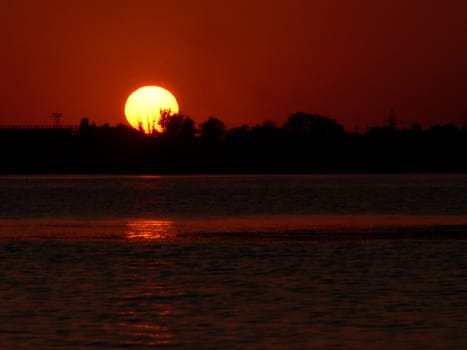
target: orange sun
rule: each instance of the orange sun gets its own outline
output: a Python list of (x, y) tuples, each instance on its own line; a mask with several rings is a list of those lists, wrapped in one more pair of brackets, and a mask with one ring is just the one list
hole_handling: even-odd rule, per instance
[(148, 134), (149, 134), (155, 131), (161, 131), (161, 127), (158, 123), (162, 113), (177, 114), (179, 111), (179, 107), (176, 98), (170, 91), (158, 86), (144, 86), (133, 92), (128, 98), (125, 105), (125, 112), (126, 118), (130, 125), (135, 128), (143, 131)]

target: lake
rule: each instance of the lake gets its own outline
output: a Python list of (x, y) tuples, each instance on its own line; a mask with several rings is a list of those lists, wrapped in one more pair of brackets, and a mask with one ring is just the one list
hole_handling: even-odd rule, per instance
[(0, 348), (60, 348), (265, 349), (467, 349), (467, 204), (467, 175), (293, 175), (139, 176), (0, 176)]

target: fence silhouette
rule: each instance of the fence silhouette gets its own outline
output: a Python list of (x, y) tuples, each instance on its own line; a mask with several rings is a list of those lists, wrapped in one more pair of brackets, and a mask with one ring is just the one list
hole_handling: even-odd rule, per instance
[(55, 129), (55, 130), (59, 129), (76, 131), (80, 128), (79, 127), (78, 125), (65, 125), (43, 124), (20, 124), (22, 125), (16, 124), (7, 124), (1, 125), (0, 123), (0, 129), (12, 129), (31, 130), (35, 130), (42, 129), (40, 130), (51, 129)]

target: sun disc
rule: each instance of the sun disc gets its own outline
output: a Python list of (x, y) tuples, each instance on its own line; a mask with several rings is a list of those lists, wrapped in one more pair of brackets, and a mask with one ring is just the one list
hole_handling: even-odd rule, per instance
[(151, 133), (155, 131), (161, 131), (161, 127), (158, 123), (162, 113), (167, 112), (170, 114), (177, 114), (179, 111), (178, 103), (174, 95), (169, 91), (159, 86), (144, 86), (134, 91), (128, 98), (125, 104), (125, 115), (127, 120), (131, 126), (137, 129), (142, 130), (146, 133)]

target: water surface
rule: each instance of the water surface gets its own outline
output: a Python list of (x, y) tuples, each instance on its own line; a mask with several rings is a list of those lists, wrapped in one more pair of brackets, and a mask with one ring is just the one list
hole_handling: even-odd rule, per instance
[(465, 349), (467, 322), (467, 261), (466, 257), (467, 177), (462, 175), (285, 176), (113, 177), (109, 176), (17, 176), (0, 178), (0, 264), (2, 274), (0, 289), (0, 348), (67, 348), (270, 349)]

